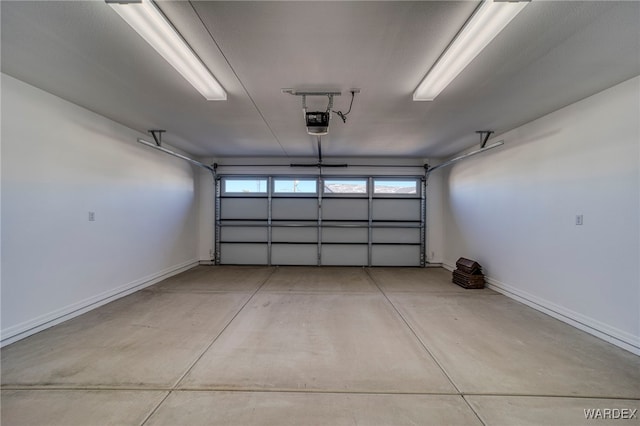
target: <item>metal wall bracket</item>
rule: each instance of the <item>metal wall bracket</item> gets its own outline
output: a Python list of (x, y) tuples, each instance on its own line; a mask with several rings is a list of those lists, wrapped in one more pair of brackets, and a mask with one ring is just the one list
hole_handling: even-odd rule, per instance
[(481, 142), (481, 148), (483, 148), (485, 147), (488, 140), (493, 133), (496, 133), (493, 131), (486, 130), (482, 130), (480, 131), (476, 131), (476, 133), (480, 134)]
[(155, 129), (151, 129), (147, 131), (152, 135), (157, 146), (161, 146), (162, 144), (162, 134), (166, 132), (166, 130)]

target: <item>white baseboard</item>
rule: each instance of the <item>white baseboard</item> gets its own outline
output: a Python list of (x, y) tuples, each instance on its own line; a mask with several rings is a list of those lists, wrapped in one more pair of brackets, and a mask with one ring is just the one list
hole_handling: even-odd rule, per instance
[(0, 347), (10, 344), (94, 309), (105, 304), (135, 292), (198, 265), (198, 260), (190, 260), (165, 269), (159, 272), (134, 281), (59, 309), (49, 313), (7, 328), (1, 331)]
[[(485, 276), (487, 287), (537, 310), (575, 327), (592, 335), (628, 351), (636, 355), (640, 355), (640, 338), (631, 334), (556, 304), (547, 300), (523, 291), (487, 276)], [(452, 272), (456, 267), (443, 263), (443, 267)]]

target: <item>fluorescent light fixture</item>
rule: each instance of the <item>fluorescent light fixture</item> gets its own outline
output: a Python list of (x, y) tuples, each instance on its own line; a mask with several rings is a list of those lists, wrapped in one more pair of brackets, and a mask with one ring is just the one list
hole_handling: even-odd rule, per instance
[(467, 23), (418, 86), (413, 95), (413, 101), (433, 101), (451, 82), (507, 25), (529, 2), (512, 2), (484, 0)]
[(108, 1), (109, 5), (145, 40), (166, 60), (196, 89), (208, 100), (227, 100), (226, 92), (190, 47), (158, 8), (152, 0), (142, 0), (137, 2), (130, 2), (116, 3)]

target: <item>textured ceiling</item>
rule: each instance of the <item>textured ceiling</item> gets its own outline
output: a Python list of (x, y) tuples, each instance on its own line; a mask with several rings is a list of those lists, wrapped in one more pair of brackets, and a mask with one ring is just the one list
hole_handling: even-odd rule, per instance
[[(476, 7), (478, 2), (443, 1), (431, 2), (274, 2), (160, 1), (159, 6), (228, 91), (227, 102), (207, 102), (103, 1), (1, 2), (2, 73), (3, 72), (140, 131), (155, 128), (168, 129), (164, 140), (193, 154), (204, 156), (315, 156), (316, 141), (305, 133), (300, 98), (280, 93), (282, 88), (343, 90), (361, 88), (345, 125), (334, 115), (328, 136), (323, 138), (324, 156), (446, 157), (479, 142), (475, 130), (506, 131), (632, 77), (640, 74), (640, 2), (548, 1), (532, 1), (488, 47), (432, 102), (412, 102), (413, 90)], [(350, 101), (347, 94), (336, 98), (335, 109), (347, 110)], [(325, 100), (317, 97), (318, 107), (325, 108)]]

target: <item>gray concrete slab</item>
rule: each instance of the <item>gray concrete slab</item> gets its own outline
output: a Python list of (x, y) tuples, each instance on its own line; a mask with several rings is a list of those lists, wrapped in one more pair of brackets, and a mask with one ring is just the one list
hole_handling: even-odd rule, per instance
[(450, 376), (462, 392), (474, 393), (578, 396), (640, 398), (640, 358), (634, 355), (503, 296), (446, 295), (415, 293), (409, 294), (391, 293), (389, 297)]
[(381, 294), (291, 294), (259, 292), (198, 362), (179, 386), (183, 389), (240, 389), (309, 390), (371, 392), (455, 392), (454, 388)]
[(279, 267), (260, 291), (316, 292), (336, 292), (340, 293), (349, 292), (378, 292), (377, 288), (368, 277), (364, 269), (359, 267)]
[[(584, 419), (584, 409), (619, 410), (637, 408), (640, 396), (640, 358), (493, 292), (464, 290), (450, 283), (450, 274), (444, 270), (404, 268), (197, 267), (155, 287), (124, 298), (2, 349), (2, 425), (140, 424), (170, 390), (171, 394), (151, 417), (149, 424), (228, 424), (232, 425), (343, 424), (479, 424), (474, 409), (487, 425), (540, 424), (638, 424), (638, 418), (624, 421), (612, 418)], [(393, 307), (399, 310), (463, 393), (463, 398)], [(265, 285), (248, 300), (264, 281)]]
[(174, 384), (237, 312), (250, 295), (241, 293), (206, 294), (138, 292), (50, 329), (8, 346), (2, 349), (2, 385), (68, 386), (129, 387), (165, 387)]
[(499, 294), (487, 288), (483, 289), (465, 289), (451, 282), (452, 277), (452, 273), (443, 268), (387, 268), (375, 267), (366, 269), (371, 276), (385, 293), (394, 292), (435, 292), (468, 293), (472, 292), (486, 294)]
[(140, 425), (165, 396), (167, 392), (153, 391), (73, 390), (4, 390), (1, 392), (2, 408), (0, 419), (0, 424), (8, 426), (103, 426)]
[(578, 398), (522, 397), (494, 396), (466, 396), (467, 400), (487, 425), (502, 426), (511, 426), (516, 425), (527, 426), (552, 425), (563, 426), (575, 426), (592, 424), (597, 425), (640, 425), (640, 401), (636, 400)]
[(272, 272), (273, 268), (256, 266), (257, 267), (245, 266), (199, 266), (167, 279), (147, 289), (154, 291), (193, 292), (226, 292), (230, 291), (241, 292), (253, 292), (263, 283)]
[(146, 426), (172, 426), (183, 424), (192, 426), (205, 425), (246, 426), (256, 425), (275, 426), (325, 425), (329, 426), (354, 425), (388, 426), (417, 425), (461, 425), (470, 426), (482, 424), (460, 396), (412, 395), (344, 394), (310, 393), (250, 392), (176, 392), (171, 394), (149, 421)]

